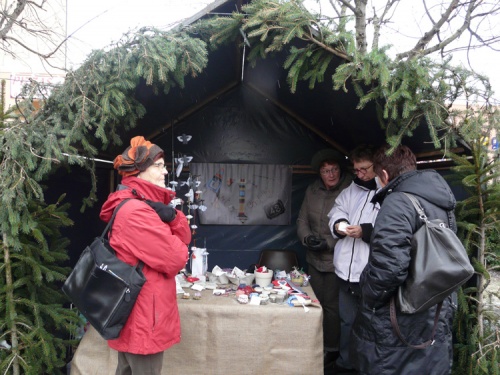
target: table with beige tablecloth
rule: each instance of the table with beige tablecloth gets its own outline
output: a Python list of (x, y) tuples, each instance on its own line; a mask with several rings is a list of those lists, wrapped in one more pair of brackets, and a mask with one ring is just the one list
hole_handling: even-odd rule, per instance
[[(220, 375), (227, 374), (260, 374), (319, 375), (323, 373), (322, 307), (310, 307), (307, 313), (303, 307), (291, 307), (285, 304), (251, 305), (239, 304), (234, 296), (214, 296), (211, 290), (204, 290), (200, 300), (188, 299), (178, 299), (181, 320), (182, 338), (180, 343), (168, 349), (165, 353), (162, 374), (177, 375), (208, 374)], [(91, 327), (83, 337), (74, 355), (71, 366), (71, 375), (114, 375), (117, 362), (117, 352), (109, 348), (106, 341)], [(314, 295), (310, 287), (304, 287), (304, 291), (314, 299)]]

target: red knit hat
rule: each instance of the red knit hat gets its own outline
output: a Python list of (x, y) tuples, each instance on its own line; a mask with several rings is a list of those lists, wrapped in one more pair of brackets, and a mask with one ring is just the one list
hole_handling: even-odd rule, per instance
[(143, 136), (136, 136), (130, 140), (130, 145), (122, 154), (117, 156), (114, 160), (114, 168), (117, 169), (119, 174), (125, 177), (135, 175), (145, 170), (164, 154), (163, 150), (158, 146), (148, 141), (147, 142)]

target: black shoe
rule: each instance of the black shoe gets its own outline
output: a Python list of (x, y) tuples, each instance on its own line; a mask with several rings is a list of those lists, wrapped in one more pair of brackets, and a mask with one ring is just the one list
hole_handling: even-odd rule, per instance
[(334, 375), (342, 375), (353, 374), (357, 374), (357, 371), (354, 369), (342, 368), (344, 367), (338, 366), (335, 362), (334, 369)]
[(335, 363), (339, 355), (338, 351), (333, 352), (325, 351), (324, 354), (324, 375), (334, 375), (336, 374), (334, 368), (336, 364)]

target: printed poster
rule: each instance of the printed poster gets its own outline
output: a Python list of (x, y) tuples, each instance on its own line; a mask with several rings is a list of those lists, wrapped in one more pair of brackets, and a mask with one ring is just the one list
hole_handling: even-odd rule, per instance
[(200, 224), (231, 225), (289, 225), (291, 220), (292, 167), (287, 165), (237, 164), (205, 163), (190, 163), (190, 170), (193, 180), (200, 181), (195, 198), (195, 203), (206, 205), (206, 210), (198, 212)]

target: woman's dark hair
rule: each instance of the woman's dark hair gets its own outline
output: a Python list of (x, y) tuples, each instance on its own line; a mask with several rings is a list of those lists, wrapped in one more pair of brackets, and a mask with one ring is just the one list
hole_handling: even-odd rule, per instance
[(349, 155), (349, 158), (351, 162), (359, 162), (364, 160), (369, 161), (373, 161), (373, 158), (377, 148), (373, 147), (375, 146), (362, 144), (358, 146), (351, 151)]
[(375, 173), (380, 176), (383, 169), (388, 173), (389, 181), (406, 172), (416, 170), (417, 167), (415, 154), (407, 146), (399, 145), (390, 155), (386, 154), (390, 147), (389, 145), (384, 145), (376, 151), (373, 160), (374, 164), (373, 168)]
[(314, 154), (311, 162), (311, 166), (314, 171), (319, 172), (320, 168), (326, 163), (331, 164), (337, 164), (342, 169), (344, 169), (345, 157), (339, 152), (332, 149), (323, 149)]

